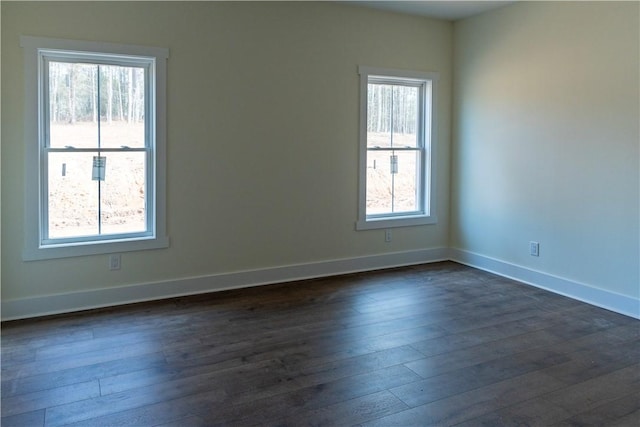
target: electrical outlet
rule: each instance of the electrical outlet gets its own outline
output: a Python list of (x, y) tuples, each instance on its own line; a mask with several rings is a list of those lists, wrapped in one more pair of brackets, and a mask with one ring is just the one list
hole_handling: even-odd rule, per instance
[(120, 270), (121, 268), (121, 255), (119, 254), (111, 254), (109, 260), (109, 269), (112, 270)]
[(535, 256), (538, 257), (539, 255), (539, 243), (537, 242), (531, 241), (529, 242), (530, 254), (531, 256)]
[(391, 242), (392, 240), (392, 231), (390, 230), (385, 230), (385, 242)]

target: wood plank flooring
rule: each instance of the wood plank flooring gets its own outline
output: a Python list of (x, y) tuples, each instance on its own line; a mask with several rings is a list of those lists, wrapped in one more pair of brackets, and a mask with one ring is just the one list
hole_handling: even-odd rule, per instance
[(1, 426), (244, 426), (259, 425), (290, 426), (494, 426), (505, 425), (532, 426), (640, 426), (640, 321), (454, 263), (445, 262), (411, 267), (238, 290), (2, 324)]

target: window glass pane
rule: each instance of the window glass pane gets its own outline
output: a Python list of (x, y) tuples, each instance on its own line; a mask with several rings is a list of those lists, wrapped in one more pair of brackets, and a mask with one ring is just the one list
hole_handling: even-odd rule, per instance
[(371, 215), (410, 212), (415, 212), (420, 209), (418, 193), (419, 189), (419, 161), (420, 151), (367, 151), (367, 158), (366, 214)]
[(93, 148), (98, 146), (97, 101), (97, 66), (90, 64), (77, 64), (51, 61), (49, 66), (49, 145), (54, 148), (61, 148), (68, 146), (79, 148)]
[(122, 146), (135, 147), (144, 147), (145, 141), (144, 111), (145, 113), (144, 69), (139, 67), (129, 67), (109, 65), (99, 65), (100, 79), (100, 123), (101, 147), (118, 148)]
[(417, 138), (418, 130), (418, 100), (419, 88), (410, 86), (393, 86), (393, 116), (392, 123), (393, 147), (418, 147), (418, 142)]
[(397, 173), (394, 177), (394, 212), (414, 212), (419, 210), (419, 201), (417, 196), (419, 185), (419, 151), (395, 151), (394, 154), (397, 155)]
[(389, 213), (392, 211), (392, 176), (390, 172), (390, 152), (386, 151), (367, 151), (367, 175), (366, 198), (366, 215)]
[(367, 104), (367, 147), (391, 147), (391, 129), (393, 90), (393, 86), (382, 84), (374, 84), (368, 83)]
[(146, 231), (145, 202), (145, 152), (112, 152), (102, 154), (106, 159), (105, 180), (101, 182), (101, 234), (108, 234), (142, 232)]
[(98, 235), (98, 182), (92, 180), (92, 167), (94, 153), (48, 153), (48, 190), (49, 238), (62, 238), (94, 235)]
[(418, 147), (419, 115), (419, 88), (415, 86), (392, 85), (368, 83), (367, 104), (367, 147)]

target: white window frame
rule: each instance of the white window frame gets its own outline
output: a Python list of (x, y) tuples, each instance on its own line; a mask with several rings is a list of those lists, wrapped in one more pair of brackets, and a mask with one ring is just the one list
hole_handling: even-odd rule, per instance
[[(360, 77), (360, 110), (359, 133), (359, 185), (358, 218), (356, 225), (356, 230), (364, 230), (433, 224), (437, 223), (437, 217), (435, 213), (436, 189), (435, 183), (436, 171), (435, 165), (437, 133), (436, 118), (437, 95), (439, 74), (435, 72), (423, 72), (359, 66), (358, 70)], [(366, 210), (367, 162), (367, 119), (368, 85), (370, 81), (375, 83), (386, 82), (399, 85), (406, 84), (414, 85), (419, 84), (421, 92), (419, 110), (418, 146), (421, 150), (419, 177), (420, 188), (418, 198), (419, 207), (416, 212), (367, 215)]]
[[(164, 248), (168, 247), (169, 241), (166, 231), (166, 68), (168, 49), (152, 47), (23, 36), (19, 39), (24, 50), (25, 104), (24, 132), (25, 138), (25, 237), (23, 257), (26, 261)], [(145, 145), (146, 158), (147, 220), (145, 232), (137, 233), (93, 236), (89, 238), (47, 239), (47, 215), (46, 208), (47, 174), (45, 156), (50, 149), (47, 145), (48, 115), (46, 62), (59, 60), (86, 61), (111, 65), (135, 65), (146, 64), (145, 68), (148, 97), (145, 108), (145, 122), (147, 138)]]

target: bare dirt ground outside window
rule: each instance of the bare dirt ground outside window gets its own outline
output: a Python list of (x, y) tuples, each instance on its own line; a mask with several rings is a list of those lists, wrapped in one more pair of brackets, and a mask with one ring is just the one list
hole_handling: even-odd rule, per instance
[[(419, 162), (419, 151), (368, 151), (367, 156), (367, 176), (366, 209), (368, 215), (395, 212), (413, 212), (419, 209), (417, 193), (419, 187), (417, 181), (419, 177), (416, 166)], [(391, 146), (391, 138), (389, 133), (379, 133), (369, 132), (367, 136), (368, 147), (382, 147), (386, 148)], [(416, 134), (393, 134), (393, 147), (416, 147)], [(390, 157), (393, 153), (398, 156), (397, 173), (392, 175)]]
[[(113, 234), (146, 231), (145, 213), (145, 152), (129, 152), (101, 153), (106, 159), (105, 181), (92, 180), (93, 157), (99, 155), (97, 151), (88, 153), (50, 153), (48, 177), (49, 195), (49, 233), (50, 239), (75, 236), (98, 235), (98, 219), (100, 210), (102, 234)], [(97, 123), (82, 122), (74, 124), (50, 124), (51, 140), (55, 142), (55, 146), (63, 147), (68, 145), (77, 148), (97, 148)], [(102, 146), (117, 147), (123, 146), (140, 147), (141, 123), (131, 124), (113, 121), (111, 124), (101, 123)]]

